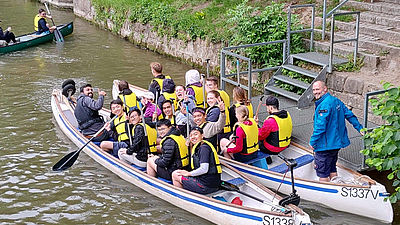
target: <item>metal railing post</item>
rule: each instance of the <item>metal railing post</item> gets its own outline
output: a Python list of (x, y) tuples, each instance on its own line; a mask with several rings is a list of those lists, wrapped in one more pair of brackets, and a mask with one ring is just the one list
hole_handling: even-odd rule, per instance
[(331, 26), (331, 30), (330, 47), (329, 64), (328, 68), (328, 72), (331, 73), (332, 73), (333, 57), (333, 53), (334, 37), (334, 27), (335, 23), (334, 19), (334, 15), (332, 15)]
[(225, 90), (225, 80), (224, 82), (226, 68), (225, 67), (225, 53), (223, 52), (221, 52), (220, 63), (221, 66), (220, 71), (220, 79), (221, 89), (224, 90)]
[(315, 5), (313, 5), (312, 8), (312, 15), (311, 30), (312, 28), (310, 40), (311, 41), (310, 46), (310, 51), (314, 50), (313, 49), (314, 35), (315, 16)]
[(291, 55), (290, 54), (290, 47), (291, 43), (290, 45), (291, 39), (290, 40), (291, 36), (291, 9), (289, 5), (288, 10), (288, 14), (287, 25), (288, 23), (287, 28), (287, 44), (288, 42), (287, 47), (287, 56)]
[(326, 22), (326, 8), (327, 0), (324, 0), (323, 3), (323, 14), (322, 29), (322, 39), (323, 41), (325, 36)]
[(248, 88), (249, 86), (248, 91), (248, 99), (251, 99), (252, 95), (251, 91), (252, 93), (252, 65), (251, 60), (248, 60)]
[(358, 12), (356, 19), (356, 37), (354, 53), (354, 65), (355, 67), (358, 53), (358, 46), (359, 34), (359, 30), (360, 16), (360, 12)]

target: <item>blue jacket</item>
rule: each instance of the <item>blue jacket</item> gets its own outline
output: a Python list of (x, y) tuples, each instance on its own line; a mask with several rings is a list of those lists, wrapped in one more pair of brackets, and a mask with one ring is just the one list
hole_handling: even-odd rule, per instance
[(342, 101), (328, 93), (327, 93), (315, 102), (316, 107), (314, 115), (314, 130), (310, 140), (310, 144), (314, 149), (314, 151), (322, 151), (338, 149), (346, 147), (350, 144), (346, 127), (345, 118), (349, 121), (357, 131), (361, 131), (362, 126), (357, 119), (357, 117), (346, 107)]

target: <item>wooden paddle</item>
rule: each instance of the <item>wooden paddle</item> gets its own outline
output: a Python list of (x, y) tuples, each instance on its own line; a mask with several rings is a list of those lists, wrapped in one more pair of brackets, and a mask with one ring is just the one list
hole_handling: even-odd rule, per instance
[[(71, 152), (65, 156), (52, 167), (52, 170), (55, 171), (61, 171), (65, 170), (69, 168), (74, 164), (78, 157), (80, 152), (96, 137), (104, 130), (106, 125), (104, 125), (101, 129), (90, 138), (79, 150)], [(109, 122), (113, 121), (118, 116), (114, 116)]]
[(144, 147), (147, 148), (148, 148), (148, 154), (151, 154), (149, 141), (148, 140), (148, 136), (147, 132), (145, 119), (143, 111), (143, 106), (141, 102), (142, 101), (138, 101), (139, 105), (139, 108), (141, 113), (142, 121), (144, 129), (145, 138), (145, 142), (147, 146)]
[[(63, 36), (62, 35), (60, 31), (55, 24), (53, 19), (51, 16), (51, 20), (53, 24), (54, 27), (55, 25), (56, 29), (52, 32), (54, 32), (56, 42), (59, 43), (64, 42)], [(51, 15), (51, 14), (46, 2), (44, 4), (46, 8), (48, 15), (52, 16)]]

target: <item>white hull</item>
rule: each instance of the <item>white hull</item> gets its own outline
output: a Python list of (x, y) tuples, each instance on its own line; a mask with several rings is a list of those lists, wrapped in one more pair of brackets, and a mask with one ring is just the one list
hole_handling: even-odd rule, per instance
[[(194, 214), (217, 224), (277, 224), (277, 220), (282, 224), (311, 224), (309, 216), (296, 206), (289, 206), (291, 213), (286, 214), (271, 211), (271, 208), (276, 207), (277, 202), (282, 198), (278, 196), (273, 199), (273, 192), (258, 184), (254, 183), (246, 178), (241, 176), (228, 166), (223, 168), (223, 178), (239, 176), (246, 181), (245, 190), (269, 203), (267, 204), (255, 201), (244, 196), (240, 196), (243, 201), (243, 206), (240, 206), (217, 200), (207, 196), (201, 195), (179, 188), (147, 175), (147, 174), (121, 161), (102, 150), (94, 144), (90, 143), (84, 148), (84, 152), (100, 164), (125, 180), (142, 189), (174, 205), (190, 212), (194, 212)], [(58, 124), (67, 137), (79, 147), (83, 146), (88, 140), (80, 134), (76, 128), (76, 121), (72, 120), (73, 116), (70, 106), (66, 101), (65, 97), (61, 95), (59, 91), (55, 91), (52, 96), (51, 103), (54, 116)], [(223, 194), (231, 195), (235, 193), (224, 191)]]
[[(383, 185), (369, 178), (362, 178), (359, 180), (370, 184), (366, 186), (343, 184), (337, 184), (329, 182), (319, 182), (312, 163), (308, 164), (294, 170), (295, 182), (295, 188), (302, 199), (322, 204), (333, 209), (379, 220), (387, 223), (391, 223), (393, 219), (393, 211), (391, 203), (383, 199), (389, 195)], [(288, 173), (282, 183), (283, 174), (274, 172), (220, 157), (222, 161), (232, 166), (242, 172), (246, 174), (254, 180), (268, 187), (276, 190), (280, 184), (279, 192), (288, 195), (292, 192), (290, 173)], [(289, 158), (295, 158), (305, 154), (311, 154), (294, 143), (289, 148), (281, 153)], [(353, 180), (358, 178), (363, 175), (356, 172), (338, 165), (338, 174), (346, 180), (348, 179)], [(114, 100), (118, 95), (118, 80), (114, 80), (112, 91)], [(139, 95), (145, 90), (141, 88), (131, 85), (130, 89)], [(284, 161), (273, 155), (275, 165)]]

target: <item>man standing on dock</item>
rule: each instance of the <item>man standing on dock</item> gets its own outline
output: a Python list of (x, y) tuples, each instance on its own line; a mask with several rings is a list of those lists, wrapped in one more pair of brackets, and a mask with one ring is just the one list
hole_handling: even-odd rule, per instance
[(329, 94), (325, 82), (321, 81), (316, 81), (313, 85), (313, 93), (316, 101), (315, 102), (316, 109), (314, 115), (314, 129), (309, 143), (315, 154), (315, 169), (320, 181), (325, 181), (329, 182), (333, 177), (337, 176), (336, 164), (339, 150), (346, 147), (350, 144), (346, 127), (345, 119), (351, 123), (355, 129), (363, 135), (360, 131), (362, 127), (357, 118), (344, 104), (341, 100)]

